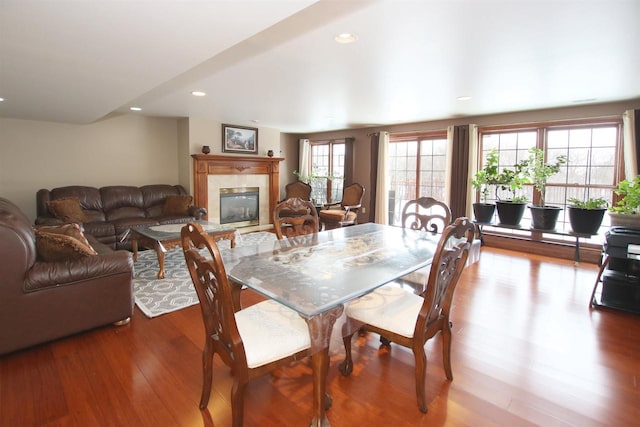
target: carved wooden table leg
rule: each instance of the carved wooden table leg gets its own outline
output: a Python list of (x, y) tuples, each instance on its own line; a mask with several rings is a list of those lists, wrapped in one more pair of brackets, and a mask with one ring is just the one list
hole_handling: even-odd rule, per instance
[(327, 427), (331, 425), (326, 415), (327, 394), (326, 396), (326, 383), (329, 366), (329, 347), (332, 330), (336, 320), (342, 313), (345, 308), (341, 305), (332, 309), (306, 320), (310, 331), (312, 356), (311, 361), (313, 373), (313, 418), (310, 425), (314, 427)]
[(162, 244), (158, 241), (156, 241), (155, 244), (155, 249), (156, 251), (159, 264), (159, 269), (158, 276), (157, 274), (158, 279), (164, 279), (165, 277), (165, 272), (164, 268), (165, 260), (165, 254), (166, 250)]

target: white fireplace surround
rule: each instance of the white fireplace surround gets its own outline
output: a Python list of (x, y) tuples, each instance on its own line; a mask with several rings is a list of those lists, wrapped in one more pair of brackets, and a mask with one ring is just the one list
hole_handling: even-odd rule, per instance
[(251, 187), (255, 187), (259, 188), (259, 225), (270, 224), (269, 211), (269, 200), (267, 196), (269, 193), (269, 179), (267, 175), (208, 175), (208, 220), (215, 223), (220, 224), (220, 189), (232, 187), (236, 188), (241, 187), (246, 188)]

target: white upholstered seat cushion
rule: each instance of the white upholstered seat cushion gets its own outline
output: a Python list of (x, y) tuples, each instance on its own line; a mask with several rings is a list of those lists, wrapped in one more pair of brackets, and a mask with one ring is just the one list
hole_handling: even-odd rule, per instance
[(349, 317), (409, 338), (413, 337), (416, 321), (424, 300), (422, 297), (399, 287), (394, 284), (388, 284), (348, 304), (346, 308), (346, 315)]
[(266, 300), (235, 313), (238, 330), (244, 344), (248, 367), (252, 368), (264, 365), (310, 347), (310, 337), (307, 323), (294, 311), (272, 300)]

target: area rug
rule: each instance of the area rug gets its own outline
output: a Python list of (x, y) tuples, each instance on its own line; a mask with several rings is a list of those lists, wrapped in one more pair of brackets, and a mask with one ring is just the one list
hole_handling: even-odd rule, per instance
[[(152, 318), (198, 304), (198, 299), (185, 263), (183, 252), (180, 247), (166, 252), (165, 257), (165, 279), (157, 279), (159, 265), (155, 251), (149, 250), (139, 252), (137, 260), (134, 264), (134, 291), (135, 303), (147, 317)], [(274, 234), (269, 232), (256, 232), (236, 236), (236, 247), (257, 244), (264, 241), (272, 241), (276, 239)], [(222, 240), (217, 243), (220, 250), (225, 251), (230, 249), (229, 240)]]

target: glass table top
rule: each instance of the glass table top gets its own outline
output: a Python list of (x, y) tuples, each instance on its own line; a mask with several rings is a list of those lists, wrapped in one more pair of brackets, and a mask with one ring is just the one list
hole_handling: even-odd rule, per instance
[(227, 274), (231, 279), (289, 307), (306, 317), (311, 317), (365, 294), (376, 288), (418, 269), (430, 265), (434, 254), (439, 236), (428, 233), (372, 223), (367, 223), (274, 242), (264, 242), (258, 245), (238, 247), (223, 253), (223, 260)]
[[(168, 224), (137, 227), (133, 229), (140, 235), (159, 241), (176, 239), (180, 237), (181, 230), (187, 223), (176, 223), (174, 224)], [(229, 232), (236, 231), (236, 228), (205, 221), (200, 220), (196, 221), (192, 221), (200, 224), (205, 232)]]

